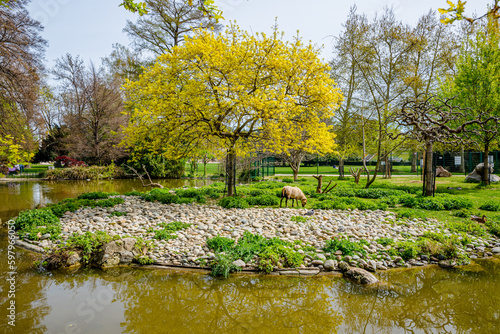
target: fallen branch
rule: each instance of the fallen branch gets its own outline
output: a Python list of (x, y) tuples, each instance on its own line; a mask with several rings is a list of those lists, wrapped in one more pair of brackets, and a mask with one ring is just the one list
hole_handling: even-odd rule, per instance
[(318, 184), (317, 186), (316, 193), (321, 193), (325, 194), (329, 192), (334, 188), (336, 187), (337, 183), (330, 188), (329, 188), (333, 180), (330, 180), (330, 181), (326, 187), (325, 187), (323, 191), (322, 187), (322, 183), (323, 175), (318, 175), (320, 176), (312, 176), (318, 180)]
[(141, 182), (144, 188), (145, 187), (159, 188), (163, 189), (164, 188), (161, 184), (152, 182), (151, 178), (144, 165), (142, 165), (143, 169), (148, 177), (150, 184), (145, 184), (143, 180), (143, 176), (138, 173), (137, 170), (125, 164), (123, 165), (125, 166), (135, 173)]

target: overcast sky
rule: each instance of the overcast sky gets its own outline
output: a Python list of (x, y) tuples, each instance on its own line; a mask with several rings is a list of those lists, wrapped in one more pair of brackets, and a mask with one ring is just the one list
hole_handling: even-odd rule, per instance
[[(446, 0), (267, 0), (215, 0), (216, 4), (223, 10), (224, 24), (233, 19), (243, 29), (255, 32), (269, 32), (276, 19), (281, 30), (285, 32), (287, 38), (293, 38), (298, 30), (303, 38), (319, 46), (324, 45), (322, 56), (327, 59), (331, 57), (333, 36), (338, 36), (351, 6), (356, 4), (360, 13), (365, 13), (371, 18), (376, 13), (382, 11), (385, 6), (393, 7), (397, 16), (406, 23), (415, 24), (418, 18), (430, 10), (446, 6)], [(127, 37), (122, 31), (127, 19), (135, 20), (138, 16), (118, 7), (120, 0), (34, 0), (29, 8), (32, 17), (42, 22), (45, 28), (42, 35), (49, 43), (46, 53), (47, 65), (52, 66), (54, 60), (67, 53), (80, 56), (87, 62), (91, 60), (99, 65), (101, 58), (111, 53), (113, 42), (128, 45), (129, 41)], [(491, 0), (469, 0), (466, 6), (466, 14), (476, 11), (483, 14)]]

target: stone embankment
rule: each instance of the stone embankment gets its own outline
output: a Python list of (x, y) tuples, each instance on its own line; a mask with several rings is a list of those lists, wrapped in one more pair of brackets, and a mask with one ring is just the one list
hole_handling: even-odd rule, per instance
[[(111, 208), (84, 208), (73, 212), (67, 212), (61, 219), (63, 232), (61, 241), (51, 242), (46, 235), (42, 236), (42, 240), (34, 243), (42, 247), (52, 248), (65, 241), (74, 233), (101, 231), (107, 232), (111, 236), (118, 235), (124, 238), (130, 237), (134, 238), (139, 237), (152, 241), (154, 247), (145, 254), (158, 265), (192, 267), (205, 267), (216, 255), (207, 247), (207, 239), (218, 235), (238, 240), (246, 231), (269, 238), (276, 237), (289, 241), (302, 240), (304, 244), (316, 247), (316, 254), (307, 254), (303, 265), (298, 268), (276, 269), (274, 274), (314, 275), (324, 271), (339, 270), (339, 262), (344, 261), (353, 267), (358, 267), (371, 271), (402, 267), (422, 266), (443, 262), (443, 266), (453, 266), (453, 262), (438, 258), (425, 256), (405, 261), (399, 256), (390, 255), (391, 245), (384, 246), (376, 242), (379, 238), (390, 238), (396, 241), (415, 240), (426, 232), (441, 232), (445, 235), (451, 235), (437, 220), (403, 219), (399, 221), (394, 213), (381, 211), (337, 210), (317, 210), (302, 223), (293, 221), (291, 217), (304, 215), (308, 209), (273, 208), (225, 209), (218, 206), (178, 204), (167, 205), (156, 202), (147, 202), (135, 196), (120, 196), (126, 201)], [(366, 252), (348, 256), (337, 250), (333, 255), (322, 250), (326, 241), (342, 235), (347, 236), (352, 240), (366, 240), (370, 244), (363, 246)], [(500, 252), (500, 242), (494, 235), (477, 239), (463, 247), (462, 251), (467, 252), (470, 258), (487, 257)], [(137, 255), (128, 241), (110, 246), (110, 253), (101, 257), (99, 261), (103, 267), (129, 263)], [(169, 240), (157, 240), (153, 238), (161, 223), (168, 223), (178, 221), (191, 224), (188, 228), (176, 232), (177, 238)], [(237, 265), (248, 270), (254, 269), (257, 263), (238, 260)], [(125, 216), (112, 216), (113, 211), (126, 212)], [(296, 245), (297, 252), (303, 252), (300, 245)]]

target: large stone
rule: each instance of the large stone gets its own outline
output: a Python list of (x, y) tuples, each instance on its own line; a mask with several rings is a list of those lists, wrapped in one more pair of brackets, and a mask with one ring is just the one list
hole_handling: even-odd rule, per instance
[(137, 239), (131, 238), (125, 238), (120, 240), (115, 240), (103, 245), (101, 251), (97, 257), (96, 264), (102, 268), (106, 268), (113, 267), (120, 265), (130, 264), (134, 257), (134, 247)]
[(81, 264), (82, 256), (82, 252), (80, 251), (78, 252), (73, 252), (69, 257), (66, 262), (66, 266), (70, 267), (73, 266), (77, 266)]
[(239, 259), (240, 260), (236, 260), (232, 262), (232, 264), (238, 267), (243, 268), (247, 265), (246, 264), (243, 260)]
[(334, 271), (337, 266), (337, 261), (333, 260), (327, 260), (323, 265), (325, 270), (330, 271)]
[(367, 285), (373, 284), (378, 282), (378, 280), (374, 275), (363, 269), (354, 267), (349, 267), (349, 266), (346, 262), (342, 261), (339, 265), (340, 270), (343, 272), (343, 275), (352, 279), (359, 283)]
[[(472, 182), (478, 183), (482, 181), (482, 176), (484, 168), (484, 163), (479, 163), (475, 168), (466, 178), (467, 181)], [(500, 177), (491, 173), (493, 173), (493, 166), (489, 164), (490, 174), (490, 182), (500, 182)]]
[(436, 177), (450, 177), (453, 175), (450, 172), (441, 166), (437, 166), (436, 171)]
[(500, 247), (496, 247), (492, 249), (491, 252), (495, 254), (499, 254), (500, 252)]

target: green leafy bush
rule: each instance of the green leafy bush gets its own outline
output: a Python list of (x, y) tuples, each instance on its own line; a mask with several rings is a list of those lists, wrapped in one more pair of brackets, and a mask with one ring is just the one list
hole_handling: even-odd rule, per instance
[(273, 245), (265, 248), (265, 249), (259, 256), (258, 268), (263, 271), (270, 273), (275, 266), (280, 268), (284, 267), (291, 268), (300, 266), (303, 262), (305, 255), (297, 252), (288, 246), (281, 244), (277, 245)]
[(275, 196), (267, 194), (263, 194), (258, 196), (245, 198), (245, 199), (249, 205), (256, 205), (269, 206), (278, 205), (279, 203), (279, 199)]
[(110, 197), (112, 195), (118, 195), (118, 193), (110, 193), (98, 191), (99, 192), (90, 192), (81, 194), (76, 198), (81, 199), (106, 199)]
[(395, 243), (393, 239), (392, 238), (388, 238), (384, 237), (376, 240), (377, 243), (383, 246), (386, 246), (391, 245)]
[(292, 183), (294, 182), (293, 179), (289, 178), (283, 178), (282, 181), (284, 183)]
[(235, 242), (233, 239), (223, 237), (219, 235), (216, 236), (208, 239), (207, 240), (207, 246), (215, 252), (229, 252), (233, 246)]
[(238, 208), (242, 209), (250, 207), (249, 206), (248, 202), (244, 199), (239, 197), (224, 197), (226, 198), (222, 198), (219, 202), (219, 204), (221, 207), (229, 209), (230, 208)]
[(231, 272), (240, 271), (242, 269), (237, 266), (233, 264), (234, 260), (230, 255), (222, 253), (223, 254), (216, 254), (215, 259), (211, 262), (212, 274), (214, 276), (222, 276), (227, 278)]
[(487, 211), (494, 211), (492, 212), (500, 211), (500, 201), (495, 201), (489, 200), (480, 206), (479, 209)]
[(55, 215), (53, 213), (50, 209), (45, 208), (41, 209), (29, 210), (21, 211), (18, 216), (15, 220), (14, 226), (16, 230), (20, 230), (34, 226), (44, 226), (51, 225), (59, 223), (59, 218)]
[(348, 238), (346, 239), (342, 239), (338, 238), (340, 239), (335, 239), (327, 240), (324, 248), (323, 249), (325, 252), (334, 253), (338, 250), (342, 251), (343, 255), (351, 255), (356, 252), (364, 254), (367, 252), (363, 247), (363, 245), (369, 245), (368, 241), (362, 240), (358, 242), (352, 241)]
[(97, 250), (103, 245), (115, 239), (106, 233), (101, 231), (96, 231), (94, 232), (86, 232), (80, 235), (74, 234), (68, 238), (67, 242), (64, 248), (67, 249), (77, 249), (82, 251), (83, 264), (89, 264), (97, 253)]

